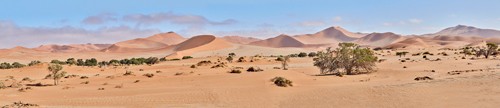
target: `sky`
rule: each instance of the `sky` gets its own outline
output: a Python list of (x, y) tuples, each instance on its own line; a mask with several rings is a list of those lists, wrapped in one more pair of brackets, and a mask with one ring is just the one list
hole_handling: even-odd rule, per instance
[(34, 47), (44, 44), (70, 44), (93, 43), (113, 43), (120, 41), (149, 36), (158, 33), (173, 31), (185, 37), (190, 37), (203, 34), (210, 34), (218, 36), (227, 36), (234, 35), (259, 38), (263, 39), (283, 34), (293, 35), (314, 33), (333, 26), (340, 26), (350, 31), (370, 33), (375, 32), (392, 32), (405, 35), (434, 33), (445, 28), (462, 24), (481, 28), (500, 29), (500, 0), (495, 0), (0, 0), (0, 48), (8, 48), (17, 46)]

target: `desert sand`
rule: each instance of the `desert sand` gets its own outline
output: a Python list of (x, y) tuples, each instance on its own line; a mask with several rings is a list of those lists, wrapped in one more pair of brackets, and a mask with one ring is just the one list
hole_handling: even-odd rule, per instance
[[(449, 36), (441, 34), (421, 36), (403, 36), (392, 33), (373, 33), (369, 34), (351, 33), (341, 27), (332, 27), (314, 34), (310, 34), (294, 36), (282, 35), (267, 39), (255, 39), (238, 37), (224, 38), (208, 35), (194, 36), (188, 39), (171, 32), (112, 44), (106, 48), (99, 48), (92, 44), (87, 44), (95, 47), (60, 48), (55, 45), (48, 47), (31, 48), (19, 47), (0, 50), (0, 62), (20, 62), (26, 64), (33, 60), (39, 60), (43, 62), (37, 65), (11, 69), (0, 69), (0, 80), (7, 86), (15, 82), (22, 84), (20, 88), (12, 88), (0, 89), (0, 105), (7, 105), (19, 101), (36, 104), (42, 107), (139, 107), (143, 108), (154, 107), (202, 107), (253, 108), (257, 107), (272, 108), (278, 107), (295, 108), (342, 107), (346, 108), (359, 107), (381, 107), (400, 108), (429, 107), (439, 108), (446, 107), (483, 107), (494, 108), (500, 106), (500, 82), (500, 64), (500, 57), (480, 58), (469, 56), (463, 57), (459, 50), (450, 50), (446, 48), (458, 48), (481, 45), (499, 39), (489, 37), (461, 36), (455, 35)], [(376, 63), (377, 71), (367, 74), (338, 76), (330, 75), (320, 75), (320, 70), (313, 65), (313, 57), (291, 57), (288, 70), (276, 69), (282, 65), (274, 56), (319, 51), (331, 46), (335, 47), (340, 42), (352, 42), (372, 48), (393, 48), (376, 51), (376, 56), (383, 61)], [(75, 58), (105, 60), (141, 57), (179, 58), (185, 56), (191, 56), (195, 58), (173, 61), (166, 61), (151, 65), (143, 65), (92, 67), (75, 66), (63, 65), (63, 71), (75, 76), (61, 79), (58, 86), (30, 86), (34, 84), (52, 84), (53, 80), (43, 78), (50, 73), (47, 69), (50, 61), (54, 59), (64, 61), (68, 58)], [(279, 87), (269, 80), (278, 76), (287, 78), (294, 82), (292, 87)], [(247, 62), (234, 62), (230, 63), (225, 60), (229, 53), (235, 53), (237, 58), (244, 57)], [(194, 68), (190, 67), (201, 61), (212, 61), (212, 63)], [(260, 72), (250, 72), (244, 71), (250, 67), (258, 67), (264, 70)], [(237, 74), (228, 72), (235, 68), (242, 68), (243, 73)], [(435, 54), (425, 56), (429, 59), (424, 59), (422, 55), (411, 54), (429, 52)], [(401, 51), (410, 52), (405, 56), (401, 57), (394, 54)], [(415, 78), (425, 76), (433, 79), (416, 81)], [(310, 39), (329, 40), (333, 41), (316, 43)], [(211, 68), (222, 62), (226, 62), (224, 67)], [(134, 75), (124, 75), (127, 71), (132, 71)], [(32, 87), (20, 93), (22, 87)], [(142, 76), (148, 73), (154, 74), (153, 77)], [(32, 81), (22, 81), (26, 76)]]

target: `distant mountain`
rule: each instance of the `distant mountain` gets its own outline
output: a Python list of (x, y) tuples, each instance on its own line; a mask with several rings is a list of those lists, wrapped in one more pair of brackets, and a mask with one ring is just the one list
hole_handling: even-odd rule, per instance
[(346, 30), (342, 28), (337, 26), (338, 27), (330, 27), (314, 34), (310, 34), (300, 35), (294, 36), (295, 38), (305, 44), (333, 44), (343, 42), (348, 42), (353, 41), (365, 35), (366, 34), (357, 33), (353, 33)]
[(251, 45), (261, 46), (268, 47), (302, 47), (306, 45), (300, 41), (299, 41), (293, 37), (286, 35), (283, 34), (276, 37), (272, 38), (271, 38), (264, 40), (253, 42), (248, 44)]
[(485, 37), (500, 37), (500, 32), (499, 30), (489, 29), (484, 29), (478, 28), (471, 26), (462, 25), (458, 25), (454, 27), (450, 27), (433, 34), (433, 36), (443, 35), (452, 36), (468, 36)]
[(221, 37), (221, 39), (226, 40), (228, 42), (239, 44), (248, 44), (252, 42), (261, 41), (262, 39), (255, 38), (251, 37), (247, 37), (235, 36), (223, 36), (225, 37)]

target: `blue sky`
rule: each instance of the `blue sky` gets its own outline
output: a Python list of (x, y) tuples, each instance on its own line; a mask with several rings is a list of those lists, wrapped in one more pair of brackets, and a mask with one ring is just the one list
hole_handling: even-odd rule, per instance
[(433, 33), (445, 28), (462, 24), (483, 28), (500, 29), (500, 1), (496, 0), (377, 0), (245, 0), (208, 0), (204, 1), (186, 0), (0, 0), (0, 30), (1, 48), (23, 45), (30, 47), (34, 47), (41, 44), (98, 43), (111, 43), (122, 40), (148, 36), (155, 33), (173, 31), (187, 37), (200, 34), (213, 34), (218, 36), (233, 35), (248, 36), (260, 38), (265, 38), (283, 34), (297, 35), (316, 32), (331, 26), (340, 26), (350, 31), (357, 32), (394, 32), (400, 34), (418, 34)]

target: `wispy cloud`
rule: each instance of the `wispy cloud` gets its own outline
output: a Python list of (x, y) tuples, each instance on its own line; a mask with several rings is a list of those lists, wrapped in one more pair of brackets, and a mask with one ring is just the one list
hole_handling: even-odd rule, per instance
[(384, 26), (398, 26), (407, 25), (414, 24), (412, 25), (419, 24), (423, 23), (423, 20), (421, 19), (413, 18), (411, 19), (406, 20), (395, 22), (385, 22), (381, 24)]
[(337, 16), (333, 18), (333, 22), (340, 22), (344, 19), (342, 17), (338, 16)]
[(306, 21), (300, 22), (294, 25), (297, 25), (303, 27), (313, 27), (322, 26), (326, 25), (326, 22), (319, 20), (315, 21)]
[(407, 21), (413, 24), (419, 24), (423, 22), (424, 21), (420, 19), (416, 19), (414, 18), (415, 19), (410, 19)]
[(141, 37), (149, 36), (160, 32), (159, 30), (151, 29), (142, 29), (129, 27), (124, 25), (120, 26), (104, 27), (92, 30), (70, 26), (56, 27), (29, 27), (19, 26), (13, 22), (7, 21), (0, 21), (0, 48), (8, 48), (20, 45), (28, 47), (35, 47), (44, 44), (63, 44), (86, 43), (113, 43), (119, 41)]
[(84, 24), (92, 25), (103, 24), (110, 21), (116, 21), (118, 20), (114, 14), (110, 13), (101, 13), (101, 14), (90, 16), (89, 16), (82, 21), (83, 25)]
[(124, 21), (133, 22), (144, 25), (149, 25), (159, 23), (168, 22), (173, 24), (186, 25), (194, 26), (215, 25), (228, 25), (237, 23), (239, 21), (237, 21), (233, 19), (228, 19), (221, 21), (213, 21), (199, 15), (190, 15), (176, 14), (172, 12), (167, 12), (165, 13), (142, 14), (134, 14), (126, 15), (122, 18)]

